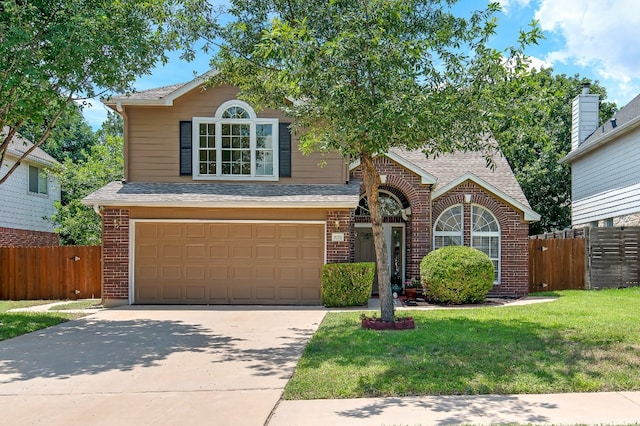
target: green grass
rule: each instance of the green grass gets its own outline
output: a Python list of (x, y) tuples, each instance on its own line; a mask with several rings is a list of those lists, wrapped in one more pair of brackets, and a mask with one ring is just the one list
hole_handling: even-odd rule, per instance
[(0, 313), (5, 312), (12, 309), (23, 308), (47, 304), (54, 302), (56, 300), (21, 300), (17, 301), (5, 300), (0, 300)]
[(14, 312), (7, 312), (7, 310), (51, 303), (51, 300), (39, 300), (35, 301), (0, 301), (0, 341), (19, 336), (28, 333), (52, 326), (83, 316), (83, 314), (52, 313)]
[(50, 308), (49, 310), (52, 311), (76, 310), (83, 309), (94, 309), (102, 307), (101, 299), (85, 299), (87, 300), (74, 301), (67, 303), (63, 305), (57, 305)]
[(377, 331), (360, 329), (359, 312), (328, 313), (306, 349), (292, 378), (285, 389), (285, 399), (345, 398), (417, 395), (495, 394), (614, 391), (640, 390), (640, 288), (618, 290), (594, 291), (562, 291), (557, 301), (535, 305), (494, 308), (400, 311), (398, 315), (415, 317), (416, 329), (405, 331)]

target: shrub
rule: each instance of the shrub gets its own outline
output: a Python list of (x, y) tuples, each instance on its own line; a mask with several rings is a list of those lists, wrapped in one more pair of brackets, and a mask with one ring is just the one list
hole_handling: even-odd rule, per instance
[(371, 294), (375, 272), (375, 263), (371, 262), (362, 262), (360, 263), (345, 263), (327, 264), (323, 266), (321, 279), (322, 287), (322, 297), (323, 305), (328, 307), (359, 306), (367, 304)]
[(474, 248), (462, 246), (449, 246), (435, 250), (424, 257), (420, 264), (421, 282), (425, 292), (425, 296), (431, 301), (436, 303), (451, 304), (478, 303), (483, 302), (493, 285), (494, 277), (494, 271), (493, 264), (486, 254)]

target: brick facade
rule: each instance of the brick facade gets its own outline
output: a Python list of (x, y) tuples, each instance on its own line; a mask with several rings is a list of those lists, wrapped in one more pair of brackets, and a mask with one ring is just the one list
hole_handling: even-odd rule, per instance
[(123, 209), (105, 208), (103, 212), (103, 282), (102, 295), (104, 304), (108, 306), (115, 306), (124, 304), (128, 304), (129, 296), (129, 210)]
[[(500, 284), (495, 286), (489, 294), (503, 296), (516, 297), (525, 296), (528, 292), (528, 224), (523, 222), (520, 214), (509, 205), (497, 199), (472, 182), (466, 181), (444, 195), (433, 201), (433, 217), (435, 221), (447, 208), (457, 204), (464, 204), (464, 245), (471, 246), (471, 206), (475, 204), (484, 207), (494, 215), (499, 223), (501, 236), (501, 259)], [(471, 195), (470, 203), (465, 203), (466, 194)]]
[[(475, 204), (485, 207), (494, 214), (500, 225), (501, 235), (501, 280), (499, 285), (494, 286), (491, 295), (497, 295), (515, 297), (526, 295), (528, 291), (528, 224), (522, 221), (521, 213), (509, 205), (496, 198), (471, 181), (466, 181), (445, 194), (432, 201), (431, 196), (431, 186), (421, 184), (420, 177), (386, 157), (377, 157), (375, 163), (380, 175), (386, 176), (386, 182), (379, 188), (395, 195), (401, 201), (406, 200), (411, 210), (411, 215), (404, 221), (406, 228), (406, 260), (405, 279), (419, 277), (419, 266), (423, 257), (432, 250), (433, 237), (432, 232), (434, 222), (445, 209), (457, 204), (464, 204), (464, 245), (471, 245), (471, 205)], [(360, 168), (352, 172), (352, 179), (362, 179)], [(465, 195), (471, 195), (471, 203), (465, 203)], [(360, 222), (362, 217), (355, 220)]]
[[(328, 211), (326, 215), (326, 263), (346, 263), (353, 262), (355, 257), (354, 224), (354, 210), (346, 211)], [(335, 242), (331, 239), (333, 234), (343, 234), (344, 241), (340, 242)]]
[(59, 235), (55, 233), (18, 229), (12, 228), (0, 227), (0, 247), (34, 247), (57, 246), (59, 245)]

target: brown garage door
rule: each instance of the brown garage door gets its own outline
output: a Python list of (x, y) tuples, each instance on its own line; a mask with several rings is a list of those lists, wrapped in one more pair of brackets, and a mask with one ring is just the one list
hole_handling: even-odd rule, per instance
[(303, 223), (215, 223), (195, 222), (185, 223), (135, 222), (134, 287), (136, 303), (187, 304), (274, 304), (309, 305), (320, 304), (320, 274), (324, 259), (324, 225)]

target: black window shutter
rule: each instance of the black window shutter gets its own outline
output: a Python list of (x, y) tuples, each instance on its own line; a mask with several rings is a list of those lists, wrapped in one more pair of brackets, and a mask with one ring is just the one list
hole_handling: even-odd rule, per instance
[(291, 177), (291, 135), (289, 127), (291, 123), (284, 123), (280, 122), (279, 125), (279, 177)]
[(180, 175), (192, 175), (192, 121), (180, 121)]

